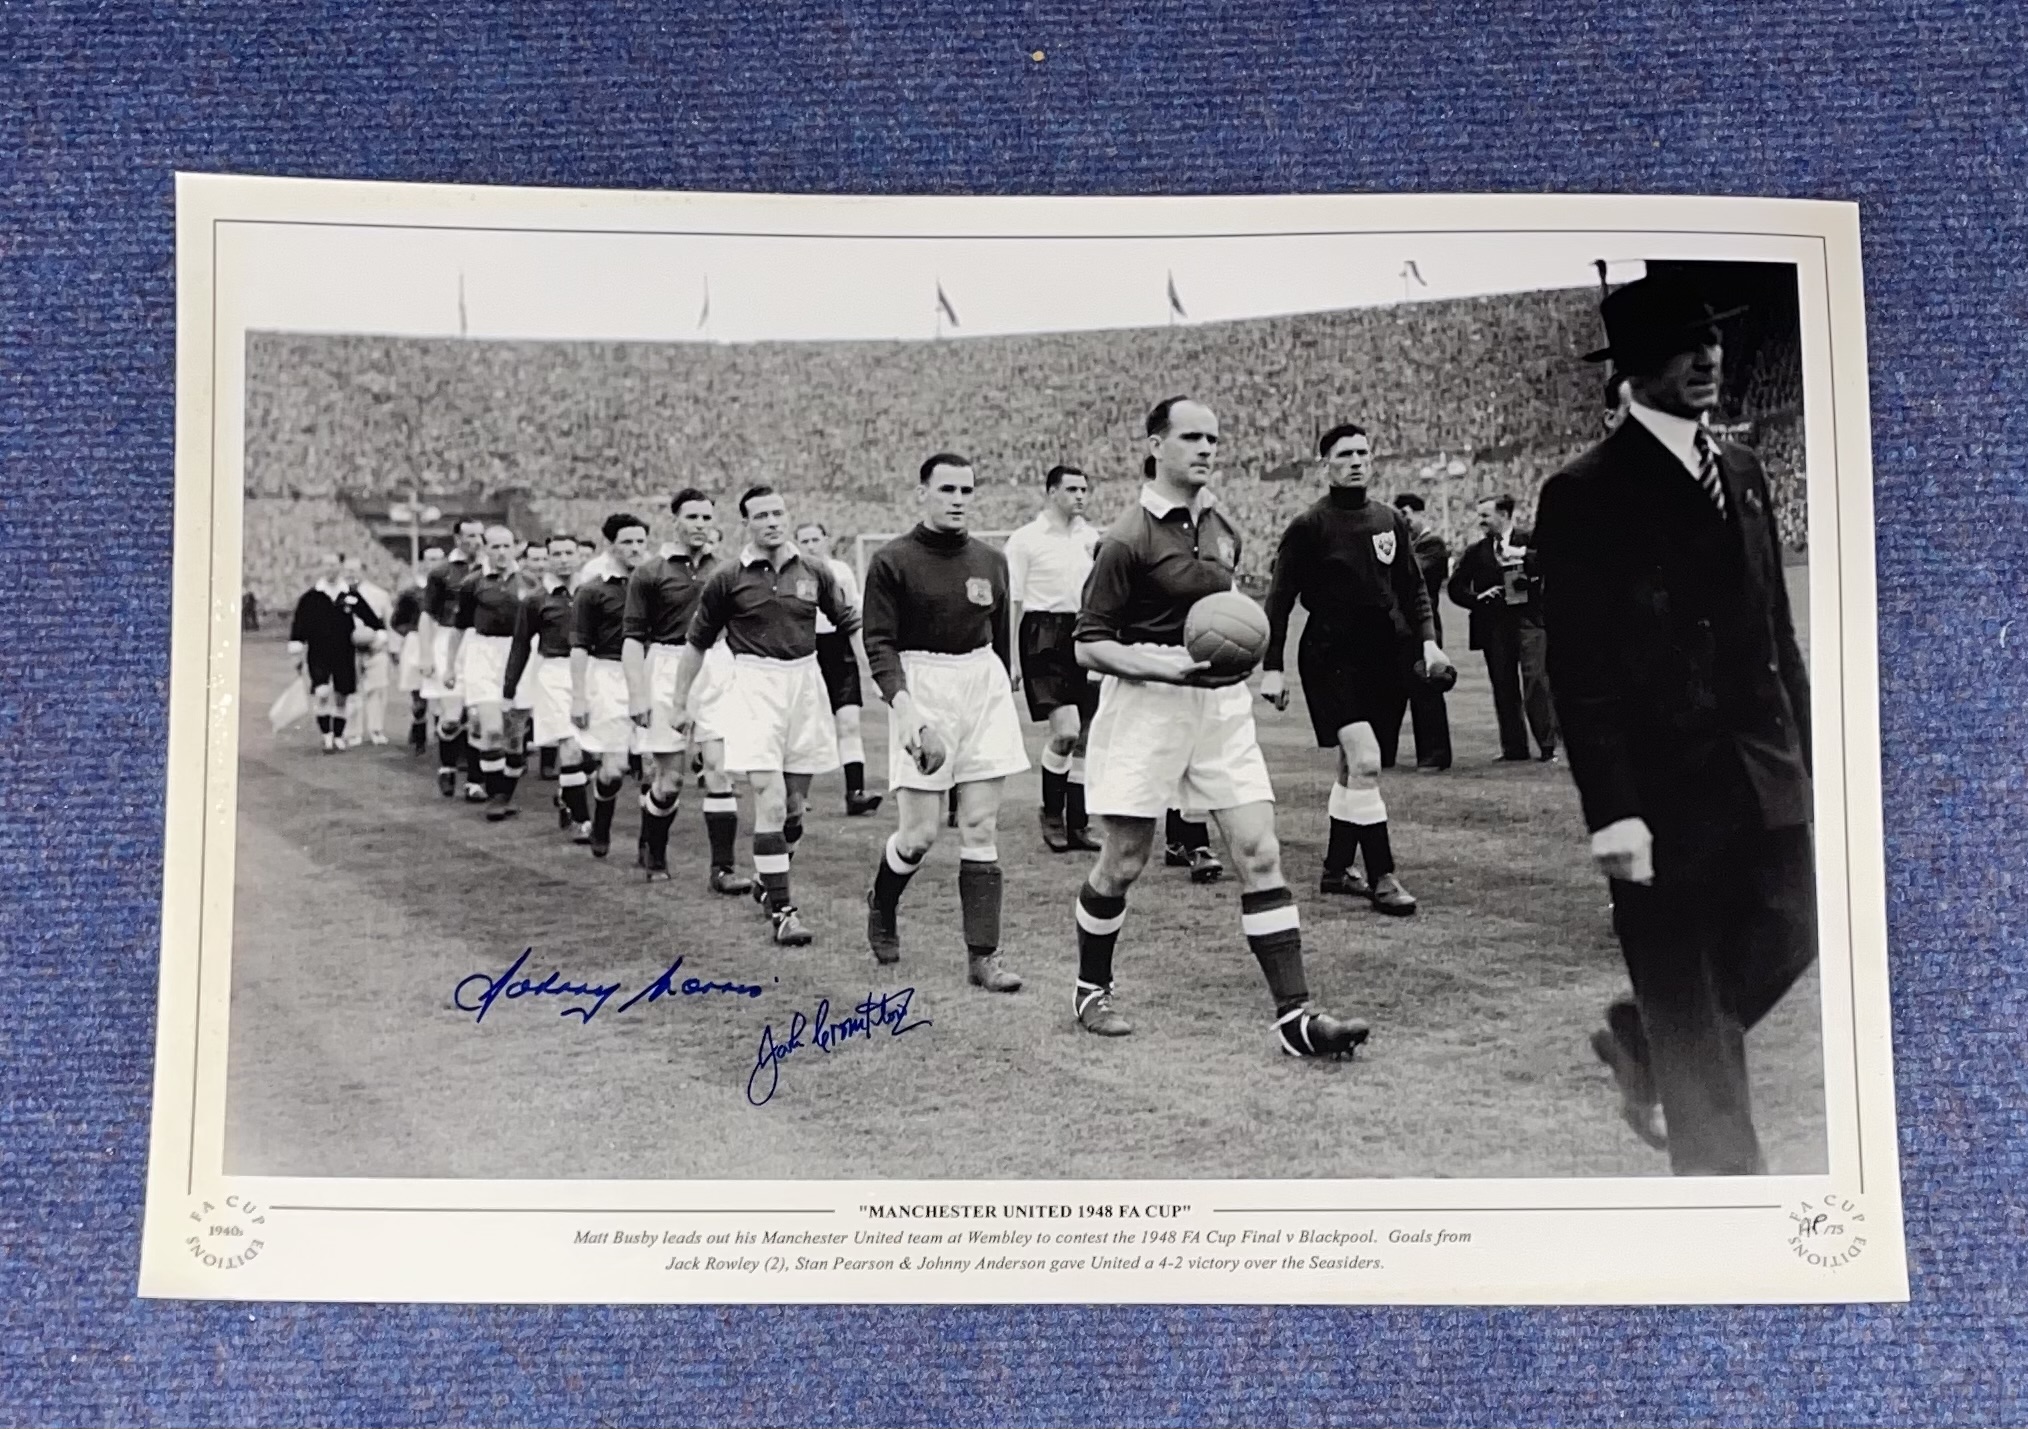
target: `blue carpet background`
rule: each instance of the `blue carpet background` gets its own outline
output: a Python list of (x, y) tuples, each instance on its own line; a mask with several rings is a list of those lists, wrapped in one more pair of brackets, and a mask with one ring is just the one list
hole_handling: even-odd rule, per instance
[[(0, 880), (0, 1419), (10, 1423), (1767, 1423), (2020, 1423), (2024, 1416), (2024, 967), (2016, 889), (2023, 867), (2028, 459), (2028, 212), (2028, 23), (2017, 4), (1449, 4), (1096, 6), (844, 0), (826, 6), (45, 4), (0, 0)], [(1864, 204), (1878, 509), (1888, 860), (1900, 1114), (1914, 1301), (1909, 1307), (1731, 1311), (372, 1308), (141, 1303), (134, 1295), (153, 1037), (169, 594), (173, 370), (172, 169), (578, 186), (877, 192), (1638, 191), (1840, 197)]]

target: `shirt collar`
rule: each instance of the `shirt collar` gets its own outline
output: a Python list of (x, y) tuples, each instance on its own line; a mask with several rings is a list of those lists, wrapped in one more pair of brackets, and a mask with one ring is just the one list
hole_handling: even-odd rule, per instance
[(776, 571), (780, 571), (799, 558), (800, 550), (785, 542), (781, 550), (789, 551), (787, 558), (776, 565), (771, 561), (768, 554), (750, 543), (742, 547), (739, 556), (739, 562), (742, 568), (751, 567), (758, 564), (772, 566)]
[(316, 589), (335, 599), (345, 592), (345, 588), (342, 583), (325, 578), (321, 578), (314, 584)]
[[(1167, 500), (1156, 492), (1152, 483), (1144, 483), (1140, 490), (1140, 504), (1158, 519), (1165, 519), (1176, 510), (1186, 509), (1183, 504)], [(1207, 488), (1200, 490), (1198, 501), (1198, 516), (1213, 508), (1215, 504), (1215, 494)]]
[(609, 552), (602, 552), (581, 568), (576, 581), (581, 584), (594, 580), (624, 579), (627, 573), (620, 568)]
[(1664, 412), (1635, 401), (1630, 403), (1629, 413), (1694, 475), (1700, 471), (1701, 463), (1696, 443), (1698, 435), (1703, 429), (1699, 421)]

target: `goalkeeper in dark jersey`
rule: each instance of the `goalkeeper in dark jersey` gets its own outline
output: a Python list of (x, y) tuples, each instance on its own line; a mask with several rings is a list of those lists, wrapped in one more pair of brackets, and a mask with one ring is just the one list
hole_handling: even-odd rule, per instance
[[(1413, 534), (1399, 510), (1367, 497), (1373, 445), (1363, 428), (1349, 423), (1332, 428), (1318, 443), (1330, 483), (1324, 497), (1294, 520), (1281, 538), (1267, 607), (1271, 628), (1260, 695), (1278, 708), (1286, 708), (1284, 649), (1292, 607), (1299, 598), (1310, 615), (1297, 652), (1304, 693), (1319, 747), (1338, 750), (1338, 771), (1329, 798), (1330, 832), (1320, 891), (1368, 898), (1378, 911), (1399, 917), (1414, 913), (1418, 905), (1396, 876), (1378, 773), (1393, 762), (1414, 664), (1433, 676), (1451, 665), (1435, 638), (1429, 595), (1413, 550)], [(1354, 855), (1364, 855), (1365, 877), (1352, 868)]]

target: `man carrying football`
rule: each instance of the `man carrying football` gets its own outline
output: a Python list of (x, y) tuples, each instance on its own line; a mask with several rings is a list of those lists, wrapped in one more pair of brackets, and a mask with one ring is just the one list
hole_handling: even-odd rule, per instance
[(1274, 999), (1277, 1042), (1289, 1056), (1336, 1057), (1349, 1054), (1369, 1036), (1366, 1024), (1337, 1018), (1310, 1006), (1297, 907), (1282, 874), (1271, 784), (1257, 740), (1245, 668), (1215, 670), (1182, 648), (1190, 607), (1206, 595), (1231, 589), (1240, 551), (1240, 535), (1216, 508), (1208, 488), (1215, 474), (1220, 428), (1211, 408), (1185, 396), (1161, 401), (1147, 416), (1145, 476), (1139, 499), (1101, 538), (1075, 631), (1080, 664), (1106, 675), (1089, 742), (1087, 806), (1104, 824), (1103, 848), (1076, 902), (1079, 966), (1073, 1006), (1080, 1025), (1098, 1036), (1126, 1036), (1132, 1027), (1113, 1005), (1113, 952), (1125, 918), (1126, 893), (1149, 862), (1158, 819), (1172, 806), (1209, 810), (1219, 826), (1242, 885), (1242, 927)]

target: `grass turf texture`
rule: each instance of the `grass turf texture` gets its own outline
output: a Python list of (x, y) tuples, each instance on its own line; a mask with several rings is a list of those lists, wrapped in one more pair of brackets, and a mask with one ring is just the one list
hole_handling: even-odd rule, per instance
[[(225, 1166), (229, 1174), (388, 1177), (608, 1178), (1613, 1176), (1667, 1174), (1666, 1157), (1643, 1148), (1619, 1121), (1610, 1081), (1585, 1041), (1626, 981), (1566, 767), (1500, 763), (1483, 661), (1463, 650), (1463, 612), (1446, 610), (1462, 678), (1449, 700), (1457, 764), (1445, 775), (1417, 775), (1406, 729), (1400, 768), (1383, 779), (1402, 879), (1423, 903), (1417, 917), (1397, 920), (1316, 892), (1331, 766), (1298, 706), (1255, 714), (1278, 797), (1284, 868), (1300, 902), (1312, 990), (1326, 1007), (1371, 1021), (1374, 1040), (1349, 1064), (1300, 1064), (1274, 1049), (1267, 994), (1240, 932), (1237, 881), (1199, 887), (1157, 860), (1132, 894), (1115, 970), (1134, 1037), (1098, 1040), (1072, 1023), (1073, 897), (1092, 855), (1049, 855), (1037, 835), (1038, 769), (1010, 782), (998, 838), (1005, 883), (1004, 957), (1028, 982), (1012, 997), (968, 987), (957, 905), (957, 834), (946, 830), (901, 905), (902, 963), (879, 969), (865, 948), (863, 898), (893, 814), (846, 820), (838, 774), (819, 778), (794, 872), (794, 893), (815, 944), (776, 950), (752, 901), (709, 894), (699, 789), (687, 788), (669, 850), (674, 882), (648, 885), (634, 865), (635, 785), (623, 790), (611, 858), (597, 862), (554, 826), (548, 781), (523, 780), (520, 819), (496, 826), (433, 790), (435, 751), (415, 759), (402, 746), (406, 702), (391, 700), (388, 747), (321, 756), (312, 724), (272, 737), (263, 715), (290, 674), (281, 644), (258, 636), (243, 647), (234, 941)], [(1810, 973), (1749, 1040), (1758, 1122), (1773, 1172), (1810, 1174), (1826, 1167), (1817, 979)], [(792, 1016), (829, 999), (834, 1023), (870, 993), (910, 989), (923, 1028), (793, 1051), (766, 1106), (747, 1101), (763, 1025), (783, 1041)], [(588, 999), (498, 999), (481, 1025), (451, 1001), (460, 978), (503, 971), (528, 947), (527, 976), (624, 985), (589, 1023), (559, 1013)], [(681, 954), (681, 976), (762, 985), (759, 999), (707, 993), (617, 1009)], [(884, 707), (866, 709), (871, 788), (882, 788)], [(751, 800), (742, 798), (740, 860), (750, 866)], [(1803, 568), (1790, 578), (1804, 622)]]

